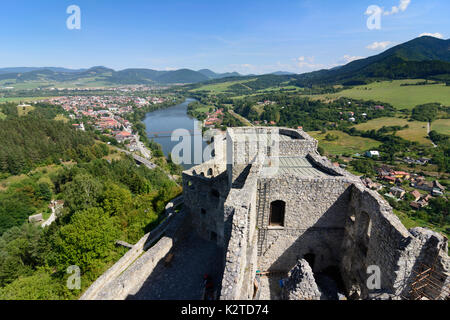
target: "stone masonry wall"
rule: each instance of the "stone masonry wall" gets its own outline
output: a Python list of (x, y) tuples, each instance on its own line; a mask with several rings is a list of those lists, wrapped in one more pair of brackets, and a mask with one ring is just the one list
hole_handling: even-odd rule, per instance
[[(258, 245), (262, 247), (262, 254), (259, 259), (259, 266), (262, 271), (283, 271), (287, 272), (295, 266), (298, 260), (303, 258), (305, 254), (315, 254), (315, 260), (314, 271), (319, 271), (329, 266), (337, 266), (341, 258), (340, 248), (344, 234), (345, 221), (348, 215), (350, 195), (349, 190), (353, 180), (344, 177), (316, 178), (293, 177), (280, 177), (272, 179), (260, 179), (258, 201), (263, 205), (258, 209), (259, 214), (263, 216), (258, 226), (260, 232), (264, 233)], [(271, 203), (280, 200), (286, 202), (285, 222), (284, 227), (269, 227), (270, 207)]]
[[(201, 237), (207, 240), (215, 240), (219, 246), (224, 247), (224, 231), (223, 216), (224, 204), (228, 195), (228, 182), (226, 173), (219, 174), (219, 176), (215, 176), (191, 175), (184, 171), (183, 179), (184, 209), (192, 216), (192, 227)], [(196, 167), (192, 170), (197, 170), (200, 168)]]
[[(414, 278), (413, 270), (415, 270), (419, 262), (432, 266), (437, 261), (441, 263), (440, 271), (446, 273), (443, 277), (443, 285), (448, 279), (449, 261), (444, 240), (432, 242), (428, 241), (431, 236), (423, 237), (421, 232), (416, 232), (414, 236), (404, 227), (387, 202), (377, 193), (364, 188), (361, 184), (357, 184), (352, 188), (351, 199), (351, 213), (347, 220), (345, 236), (342, 248), (343, 257), (341, 265), (341, 272), (349, 297), (367, 299), (372, 292), (367, 287), (368, 274), (366, 269), (370, 266), (379, 266), (381, 273), (381, 289), (377, 290), (397, 297), (408, 297), (408, 286)], [(441, 236), (428, 230), (438, 240)], [(438, 254), (441, 260), (435, 260)]]
[(255, 166), (251, 169), (244, 186), (240, 189), (232, 189), (225, 205), (225, 231), (227, 242), (224, 273), (222, 281), (222, 288), (220, 298), (222, 300), (251, 299), (253, 295), (253, 290), (252, 285), (255, 278), (257, 265), (256, 244), (257, 239), (256, 234), (256, 205), (257, 177), (262, 167)]

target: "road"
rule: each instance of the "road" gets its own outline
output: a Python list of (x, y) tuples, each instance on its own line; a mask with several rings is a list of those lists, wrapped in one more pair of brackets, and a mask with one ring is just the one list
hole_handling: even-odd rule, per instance
[[(150, 169), (154, 169), (158, 166), (149, 160), (137, 155), (132, 153), (132, 152), (118, 148), (117, 146), (116, 148), (117, 150), (121, 152), (132, 156), (135, 160), (136, 161), (144, 165), (148, 168)], [(167, 177), (171, 180), (175, 182), (177, 182), (176, 181), (175, 177), (168, 173), (167, 172)]]
[(41, 227), (44, 228), (49, 226), (55, 221), (57, 217), (56, 214), (55, 209), (53, 206), (51, 209), (52, 213), (50, 217), (46, 221), (41, 224)]
[[(427, 124), (427, 132), (428, 136), (431, 131), (431, 126), (429, 121)], [(439, 147), (432, 141), (431, 141), (433, 145), (434, 149), (435, 148)]]
[(233, 116), (245, 123), (247, 125), (251, 127), (255, 126), (249, 121), (249, 120), (242, 116), (236, 113), (232, 110), (228, 110), (229, 113)]

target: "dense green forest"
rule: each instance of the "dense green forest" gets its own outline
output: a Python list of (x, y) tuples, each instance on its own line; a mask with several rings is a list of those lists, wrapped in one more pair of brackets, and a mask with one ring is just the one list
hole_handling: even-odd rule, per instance
[(106, 152), (104, 145), (94, 145), (94, 136), (84, 132), (76, 131), (72, 126), (61, 121), (55, 121), (51, 120), (61, 111), (57, 108), (44, 105), (36, 105), (33, 110), (24, 116), (18, 116), (17, 110), (17, 106), (3, 105), (0, 111), (8, 117), (4, 120), (0, 120), (0, 130), (3, 134), (0, 140), (0, 173), (15, 175), (28, 172), (34, 168), (45, 165), (54, 164), (58, 164), (64, 161), (74, 160), (79, 161), (87, 161)]
[[(8, 229), (0, 238), (0, 299), (69, 299), (78, 297), (81, 291), (69, 291), (65, 285), (67, 278), (66, 269), (72, 265), (80, 266), (82, 274), (82, 290), (86, 288), (113, 263), (123, 255), (124, 249), (116, 248), (115, 243), (118, 239), (134, 243), (147, 232), (158, 224), (166, 203), (181, 192), (180, 187), (170, 180), (160, 169), (150, 170), (145, 167), (137, 167), (132, 159), (109, 162), (105, 160), (98, 159), (87, 163), (65, 167), (52, 177), (51, 193), (65, 202), (65, 207), (61, 216), (53, 225), (45, 229), (26, 223)], [(37, 185), (36, 190), (32, 191), (34, 179), (10, 186), (6, 193), (2, 194), (2, 207), (5, 199), (14, 212), (30, 213), (23, 206), (39, 205), (34, 202), (48, 200), (48, 194)]]
[[(5, 133), (0, 141), (0, 214), (0, 299), (74, 299), (127, 251), (114, 245), (118, 239), (134, 244), (144, 235), (159, 224), (167, 202), (181, 193), (181, 188), (167, 176), (166, 172), (159, 168), (151, 170), (143, 166), (138, 167), (131, 157), (113, 157), (121, 160), (104, 160), (112, 151), (106, 144), (94, 140), (99, 137), (93, 132), (75, 131), (70, 124), (53, 120), (57, 114), (65, 114), (61, 108), (38, 103), (24, 112), (14, 104), (2, 104), (0, 110), (3, 116), (0, 122), (0, 132)], [(28, 216), (39, 213), (50, 215), (48, 205), (52, 199), (64, 200), (64, 208), (56, 221), (51, 226), (44, 229), (37, 225), (28, 223)], [(73, 291), (67, 288), (67, 268), (74, 265), (81, 268), (82, 289)], [(129, 116), (135, 125), (139, 126), (142, 114), (138, 113)], [(161, 147), (147, 140), (154, 152)], [(164, 164), (174, 171), (178, 169), (169, 161)], [(145, 127), (138, 127), (142, 132)]]
[[(279, 126), (295, 127), (299, 126), (303, 126), (304, 130), (309, 131), (321, 130), (324, 128), (334, 129), (338, 124), (345, 127), (351, 125), (348, 120), (351, 116), (349, 112), (355, 112), (358, 116), (355, 123), (362, 122), (381, 117), (390, 116), (394, 115), (394, 108), (388, 104), (384, 104), (384, 110), (376, 110), (372, 107), (378, 104), (373, 101), (362, 101), (342, 98), (332, 102), (327, 103), (317, 100), (313, 100), (293, 94), (273, 93), (248, 97), (241, 99), (235, 101), (235, 111), (251, 121), (273, 121)], [(270, 101), (274, 103), (262, 106), (256, 104), (261, 101)], [(365, 113), (365, 117), (360, 116)]]

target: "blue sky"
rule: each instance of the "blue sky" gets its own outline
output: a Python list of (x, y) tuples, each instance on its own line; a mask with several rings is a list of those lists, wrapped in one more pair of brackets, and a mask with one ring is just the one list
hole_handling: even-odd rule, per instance
[[(424, 33), (429, 33), (446, 39), (450, 37), (450, 0), (362, 0), (348, 1), (326, 0), (226, 0), (163, 0), (15, 0), (2, 2), (0, 10), (0, 67), (27, 66), (51, 66), (81, 68), (101, 65), (116, 69), (137, 67), (167, 70), (182, 68), (200, 69), (209, 68), (217, 72), (236, 71), (243, 73), (267, 73), (280, 70), (300, 73), (339, 65), (360, 57), (365, 57), (379, 53), (392, 46), (412, 39)], [(381, 14), (381, 30), (369, 30), (366, 23), (369, 16), (365, 14), (369, 5), (377, 5), (385, 11)], [(78, 5), (81, 10), (81, 30), (69, 30), (66, 26), (67, 15), (66, 10), (69, 5)]]

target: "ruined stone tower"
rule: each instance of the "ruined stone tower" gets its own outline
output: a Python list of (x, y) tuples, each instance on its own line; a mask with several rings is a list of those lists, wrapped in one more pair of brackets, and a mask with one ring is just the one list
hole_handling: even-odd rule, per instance
[[(183, 173), (184, 207), (191, 220), (192, 228), (207, 241), (213, 241), (224, 250), (223, 265), (223, 277), (220, 290), (220, 299), (231, 299), (278, 298), (276, 284), (278, 279), (295, 269), (300, 261), (309, 265), (318, 283), (322, 285), (331, 278), (340, 287), (339, 291), (349, 298), (362, 299), (382, 298), (397, 299), (427, 298), (432, 299), (445, 298), (448, 293), (450, 261), (448, 255), (448, 240), (436, 233), (420, 228), (409, 231), (403, 226), (390, 207), (377, 193), (365, 188), (357, 177), (333, 165), (317, 153), (317, 142), (303, 131), (284, 128), (247, 127), (228, 129), (226, 133), (216, 134), (212, 140), (214, 158)], [(428, 267), (435, 273), (433, 285), (422, 287), (420, 292), (415, 289), (417, 276)], [(371, 265), (380, 270), (380, 288), (368, 288), (367, 282)], [(260, 278), (261, 273), (268, 276), (264, 283)], [(291, 285), (295, 279), (288, 279)]]

